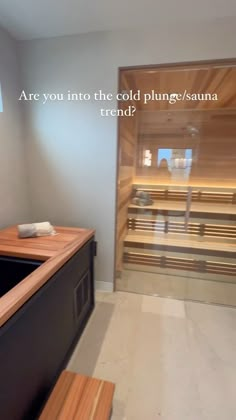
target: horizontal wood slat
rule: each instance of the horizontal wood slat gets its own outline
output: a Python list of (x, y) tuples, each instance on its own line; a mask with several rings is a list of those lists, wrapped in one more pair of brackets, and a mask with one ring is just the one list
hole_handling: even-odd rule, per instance
[(224, 238), (232, 239), (236, 239), (236, 226), (226, 225), (219, 225), (199, 223), (188, 223), (187, 225), (183, 222), (161, 221), (146, 219), (132, 218), (128, 218), (128, 229), (131, 231), (143, 231), (169, 233), (194, 234), (194, 235)]
[(199, 272), (204, 273), (210, 273), (221, 274), (231, 276), (236, 276), (236, 264), (216, 262), (214, 261), (207, 261), (194, 259), (182, 258), (171, 257), (158, 255), (153, 255), (141, 253), (129, 252), (124, 252), (124, 263), (130, 264), (145, 265), (169, 269), (183, 270)]
[[(235, 193), (233, 192), (220, 192), (204, 191), (198, 190), (196, 191), (192, 191), (191, 197), (192, 201), (197, 202), (204, 202), (226, 204), (236, 204)], [(144, 191), (149, 193), (151, 198), (155, 200), (164, 200), (183, 201), (187, 200), (189, 194), (187, 190), (180, 190), (160, 189), (138, 188), (137, 191)]]
[[(129, 214), (136, 215), (138, 218), (141, 214), (143, 215), (147, 215), (155, 217), (161, 216), (168, 217), (185, 217), (186, 213), (186, 210), (173, 209), (169, 209), (161, 208), (157, 208), (149, 206), (145, 207), (139, 207), (129, 206)], [(236, 214), (212, 212), (194, 210), (190, 210), (189, 217), (192, 219), (196, 219), (215, 220), (218, 224), (218, 221), (227, 222), (236, 222)]]

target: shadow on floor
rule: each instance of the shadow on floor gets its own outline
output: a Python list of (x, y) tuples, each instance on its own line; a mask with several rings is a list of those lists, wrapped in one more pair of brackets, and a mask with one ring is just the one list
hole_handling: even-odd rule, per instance
[(92, 376), (100, 353), (111, 318), (114, 310), (115, 305), (111, 303), (101, 302), (97, 302), (95, 309), (91, 318), (80, 341), (77, 346), (68, 365), (69, 369), (78, 373), (90, 376)]

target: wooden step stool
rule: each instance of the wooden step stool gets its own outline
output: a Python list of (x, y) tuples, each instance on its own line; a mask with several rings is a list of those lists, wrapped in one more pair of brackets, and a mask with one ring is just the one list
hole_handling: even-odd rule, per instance
[(115, 386), (113, 383), (106, 381), (81, 375), (65, 370), (64, 370), (60, 376), (38, 420), (107, 420), (110, 418), (112, 407), (112, 402)]

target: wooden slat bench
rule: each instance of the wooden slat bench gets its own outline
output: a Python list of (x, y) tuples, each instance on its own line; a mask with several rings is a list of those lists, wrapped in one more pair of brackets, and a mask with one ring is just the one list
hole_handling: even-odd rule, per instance
[(106, 381), (81, 375), (65, 370), (64, 370), (60, 376), (38, 420), (107, 420), (110, 418), (112, 406), (112, 402), (115, 386), (113, 383)]

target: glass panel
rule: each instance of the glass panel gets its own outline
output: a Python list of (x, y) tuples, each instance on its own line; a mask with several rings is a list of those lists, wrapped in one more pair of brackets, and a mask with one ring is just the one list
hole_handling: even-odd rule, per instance
[[(203, 103), (193, 104), (183, 103), (175, 108), (157, 109), (139, 110), (136, 119), (136, 131), (129, 131), (129, 138), (134, 135), (136, 155), (134, 162), (134, 174), (132, 184), (132, 195), (127, 206), (127, 230), (123, 237), (123, 257), (122, 268), (116, 284), (118, 289), (141, 293), (230, 305), (236, 305), (236, 161), (236, 72), (234, 68), (228, 69), (217, 68), (208, 72), (208, 79), (204, 79), (203, 70), (195, 70), (195, 78), (217, 86), (222, 99), (217, 104)], [(165, 86), (170, 78), (170, 73), (162, 71), (160, 78)], [(191, 69), (188, 76), (182, 71), (183, 83), (192, 78)], [(180, 69), (173, 77), (173, 81), (182, 78)], [(225, 79), (226, 72), (230, 78)]]

